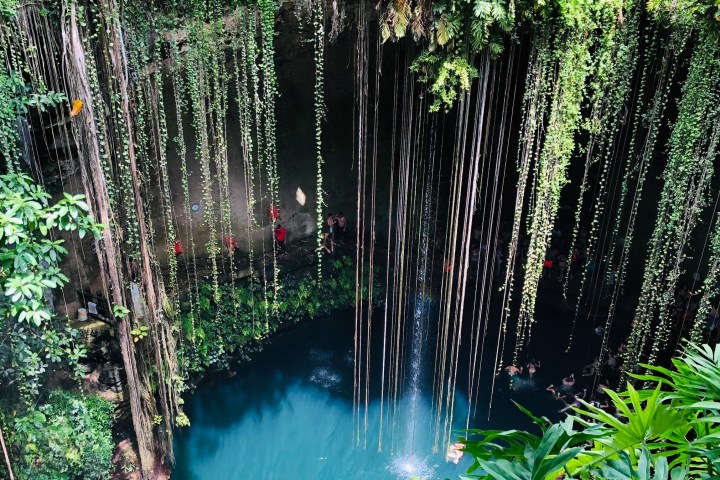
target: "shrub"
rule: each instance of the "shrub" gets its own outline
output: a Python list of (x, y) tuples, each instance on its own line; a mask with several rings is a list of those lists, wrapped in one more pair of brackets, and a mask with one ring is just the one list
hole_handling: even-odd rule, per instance
[(45, 404), (31, 408), (19, 415), (6, 409), (1, 415), (3, 425), (7, 425), (12, 429), (5, 434), (15, 459), (14, 470), (17, 478), (39, 480), (85, 480), (106, 479), (110, 476), (111, 458), (114, 447), (111, 433), (114, 405), (96, 395), (86, 395), (64, 390), (54, 390), (50, 394)]

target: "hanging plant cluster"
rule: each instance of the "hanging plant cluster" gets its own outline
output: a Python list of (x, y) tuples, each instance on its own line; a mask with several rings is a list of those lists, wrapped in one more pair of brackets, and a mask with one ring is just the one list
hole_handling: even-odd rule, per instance
[[(668, 145), (668, 161), (662, 178), (663, 184), (654, 231), (651, 236), (640, 298), (628, 344), (629, 352), (626, 359), (632, 366), (646, 355), (651, 364), (667, 345), (670, 333), (670, 317), (669, 306), (673, 303), (675, 290), (688, 254), (689, 242), (700, 214), (707, 205), (707, 196), (714, 170), (713, 163), (718, 154), (718, 143), (720, 136), (720, 40), (714, 28), (708, 27), (698, 33), (678, 108), (678, 116), (673, 126)], [(649, 352), (645, 351), (651, 337), (652, 342)]]
[[(595, 73), (598, 65), (593, 65), (591, 52), (597, 44), (604, 45), (610, 43), (609, 37), (615, 34), (618, 27), (617, 12), (628, 6), (620, 2), (605, 2), (601, 4), (566, 5), (560, 11), (555, 37), (551, 44), (553, 48), (553, 57), (557, 63), (557, 79), (552, 85), (546, 129), (535, 168), (534, 177), (535, 188), (528, 215), (528, 229), (529, 241), (516, 333), (515, 359), (530, 339), (533, 325), (538, 283), (542, 272), (544, 258), (549, 247), (551, 234), (558, 211), (560, 196), (563, 186), (568, 182), (567, 170), (575, 149), (575, 136), (581, 124), (582, 118), (581, 106), (587, 94), (587, 77)], [(545, 23), (537, 28), (552, 28), (549, 23)]]
[[(579, 251), (578, 236), (581, 226), (581, 217), (585, 203), (585, 195), (591, 188), (589, 181), (590, 170), (597, 164), (596, 181), (594, 186), (595, 196), (591, 204), (592, 218), (585, 247), (588, 260), (603, 257), (607, 252), (602, 248), (606, 243), (598, 245), (599, 237), (608, 238), (610, 232), (604, 230), (614, 218), (611, 211), (606, 213), (612, 195), (609, 191), (614, 178), (622, 169), (621, 161), (624, 156), (622, 151), (624, 135), (629, 126), (624, 120), (624, 108), (631, 92), (633, 79), (636, 71), (640, 14), (642, 5), (630, 5), (630, 9), (623, 12), (623, 26), (608, 32), (601, 40), (593, 56), (593, 74), (590, 80), (590, 113), (583, 123), (583, 128), (589, 135), (585, 149), (585, 163), (578, 203), (575, 210), (574, 225), (570, 243), (570, 252)], [(579, 294), (576, 300), (576, 310), (568, 348), (572, 345), (577, 318), (580, 313), (580, 304), (586, 291), (588, 268), (580, 268), (581, 276)], [(593, 271), (593, 295), (588, 294), (590, 303), (594, 298), (594, 293), (602, 283), (599, 267)], [(563, 297), (567, 302), (570, 271), (568, 267), (563, 283)], [(614, 275), (614, 259), (612, 255), (607, 255), (609, 267)], [(605, 338), (611, 330), (608, 322), (605, 331)], [(605, 352), (602, 346), (601, 355)]]
[(410, 0), (390, 0), (380, 18), (380, 36), (383, 43), (389, 40), (396, 41), (408, 35), (423, 47), (423, 51), (410, 68), (419, 73), (418, 81), (430, 85), (429, 90), (435, 100), (429, 104), (430, 112), (439, 111), (441, 107), (447, 111), (454, 105), (460, 92), (469, 92), (471, 80), (477, 77), (477, 71), (468, 60), (486, 49), (494, 56), (501, 55), (505, 45), (505, 35), (513, 30), (515, 23), (515, 0), (497, 0), (470, 2), (463, 0), (441, 0), (431, 4), (419, 0), (414, 3)]
[[(275, 209), (280, 210), (278, 191), (277, 151), (276, 142), (276, 115), (275, 100), (279, 94), (275, 66), (275, 50), (274, 46), (275, 28), (275, 19), (277, 6), (274, 0), (258, 0), (258, 5), (260, 18), (261, 50), (261, 68), (263, 75), (262, 89), (263, 133), (264, 144), (261, 150), (262, 160), (265, 166), (268, 183), (269, 197), (271, 213), (271, 221), (274, 225), (276, 218)], [(272, 259), (273, 263), (273, 282), (272, 311), (273, 315), (278, 315), (278, 302), (280, 286), (279, 277), (279, 269), (275, 244), (273, 243)]]
[(322, 274), (322, 261), (324, 254), (322, 245), (323, 239), (322, 233), (325, 221), (323, 210), (324, 205), (323, 176), (322, 167), (324, 162), (322, 152), (322, 125), (325, 118), (324, 89), (324, 59), (325, 49), (324, 45), (325, 39), (324, 14), (323, 2), (319, 0), (313, 0), (312, 14), (313, 18), (315, 73), (314, 102), (315, 118), (315, 134), (317, 170), (316, 177), (316, 192), (317, 258), (318, 262), (317, 266), (318, 280)]

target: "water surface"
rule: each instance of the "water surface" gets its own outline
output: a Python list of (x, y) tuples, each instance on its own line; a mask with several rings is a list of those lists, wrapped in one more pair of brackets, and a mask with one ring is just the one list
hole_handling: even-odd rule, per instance
[[(236, 376), (201, 385), (187, 400), (186, 411), (192, 423), (192, 427), (179, 430), (176, 435), (177, 464), (172, 479), (213, 480), (219, 479), (260, 480), (287, 479), (297, 480), (366, 479), (457, 479), (470, 465), (472, 460), (465, 455), (458, 465), (446, 462), (444, 447), (434, 454), (434, 413), (431, 407), (432, 387), (432, 354), (423, 354), (417, 388), (406, 387), (394, 410), (385, 401), (382, 451), (378, 452), (380, 415), (379, 381), (372, 386), (368, 415), (368, 431), (354, 429), (358, 416), (353, 410), (353, 312), (347, 312), (328, 319), (311, 321), (296, 329), (278, 336), (249, 362), (238, 367)], [(548, 411), (549, 401), (544, 392), (545, 380), (523, 380), (510, 392), (506, 376), (501, 376), (495, 395), (492, 420), (492, 428), (525, 428), (529, 425), (510, 402), (510, 395), (535, 411)], [(459, 371), (454, 426), (458, 431), (465, 428), (468, 411), (467, 396), (464, 392), (465, 372)], [(487, 401), (490, 383), (486, 378), (483, 382), (481, 397), (470, 426), (487, 427)], [(379, 380), (381, 352), (375, 351), (373, 357), (374, 379)], [(364, 405), (360, 410), (360, 424), (364, 426)]]

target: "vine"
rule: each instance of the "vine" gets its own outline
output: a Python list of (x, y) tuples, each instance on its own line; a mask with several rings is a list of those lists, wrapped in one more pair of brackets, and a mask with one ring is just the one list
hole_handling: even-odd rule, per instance
[(322, 233), (325, 221), (323, 210), (323, 184), (322, 167), (324, 162), (322, 154), (322, 124), (325, 117), (324, 94), (324, 13), (322, 0), (313, 0), (314, 51), (315, 67), (314, 105), (315, 113), (315, 134), (317, 170), (316, 175), (316, 211), (317, 233), (317, 263), (318, 280), (322, 274), (322, 261), (324, 254), (322, 245), (323, 237)]
[(187, 70), (185, 90), (189, 93), (196, 140), (196, 157), (200, 165), (200, 169), (202, 185), (203, 213), (203, 221), (208, 230), (208, 239), (206, 243), (206, 250), (211, 266), (211, 271), (213, 290), (219, 301), (219, 274), (217, 262), (217, 258), (221, 251), (219, 245), (215, 209), (215, 201), (213, 197), (213, 179), (210, 167), (210, 145), (207, 108), (211, 94), (211, 67), (207, 63), (214, 60), (217, 47), (212, 40), (210, 30), (200, 26), (194, 25), (188, 35), (192, 45), (187, 55)]
[(668, 162), (663, 175), (663, 186), (654, 230), (649, 243), (649, 253), (645, 269), (638, 308), (628, 344), (630, 352), (627, 359), (634, 365), (643, 354), (654, 319), (659, 317), (654, 333), (652, 345), (647, 358), (651, 364), (667, 344), (670, 332), (670, 315), (664, 309), (673, 301), (675, 288), (685, 258), (688, 240), (697, 222), (698, 215), (707, 204), (707, 192), (713, 172), (713, 162), (718, 153), (718, 120), (720, 116), (720, 91), (716, 88), (720, 83), (720, 40), (713, 29), (706, 28), (700, 31), (678, 107), (678, 117), (673, 127), (668, 146)]
[[(274, 45), (276, 4), (274, 0), (259, 0), (258, 5), (260, 13), (260, 29), (262, 38), (261, 49), (261, 67), (263, 74), (262, 92), (264, 137), (263, 159), (265, 164), (269, 187), (270, 209), (279, 208), (276, 133), (275, 99), (279, 94), (277, 86), (277, 79), (274, 61), (275, 57)], [(273, 242), (273, 294), (272, 311), (274, 315), (278, 314), (278, 304), (277, 299), (279, 294), (280, 286), (278, 279), (280, 273), (277, 260), (277, 252)], [(275, 218), (270, 222), (274, 225)]]
[[(591, 95), (591, 114), (582, 127), (591, 135), (587, 145), (586, 160), (574, 222), (570, 245), (571, 253), (576, 250), (585, 193), (588, 189), (587, 179), (591, 166), (599, 163), (599, 173), (596, 188), (596, 197), (592, 204), (593, 212), (587, 246), (587, 258), (595, 259), (599, 230), (608, 199), (608, 178), (617, 154), (616, 138), (623, 124), (623, 108), (630, 93), (637, 60), (638, 38), (638, 8), (632, 4), (627, 6), (623, 28), (611, 29), (608, 34), (602, 37), (594, 55), (594, 73), (590, 83)], [(573, 325), (568, 345), (568, 350), (572, 344), (575, 327), (586, 282), (587, 268), (581, 268), (580, 294), (577, 299)], [(563, 296), (566, 301), (571, 269), (567, 268), (563, 284)], [(612, 256), (608, 256), (605, 260), (613, 262)], [(609, 325), (606, 325), (606, 335), (609, 331)]]
[[(252, 237), (252, 228), (255, 221), (253, 213), (255, 206), (255, 171), (253, 157), (255, 153), (253, 139), (253, 101), (250, 95), (252, 87), (250, 83), (251, 71), (255, 65), (255, 32), (254, 17), (245, 6), (239, 10), (240, 20), (238, 24), (239, 28), (235, 40), (233, 55), (237, 101), (241, 131), (243, 166), (245, 177), (245, 194), (247, 206), (247, 218), (246, 236), (247, 234), (250, 277), (254, 279), (254, 249)], [(256, 326), (254, 304), (252, 310), (252, 329), (254, 335)], [(238, 60), (238, 50), (240, 54)]]
[(538, 283), (542, 272), (542, 264), (558, 210), (561, 190), (567, 182), (567, 169), (575, 147), (575, 134), (581, 123), (581, 107), (586, 91), (586, 79), (592, 72), (592, 58), (590, 54), (595, 36), (590, 34), (596, 30), (601, 32), (598, 38), (603, 39), (612, 34), (617, 22), (617, 11), (623, 6), (618, 2), (592, 4), (568, 2), (560, 4), (560, 35), (556, 42), (556, 51), (558, 66), (558, 78), (553, 87), (551, 105), (546, 134), (538, 162), (534, 204), (529, 225), (530, 242), (528, 248), (516, 334), (516, 345), (514, 359), (531, 337)]
[[(187, 148), (185, 141), (182, 113), (188, 109), (185, 99), (187, 95), (182, 79), (179, 54), (177, 45), (173, 40), (170, 44), (171, 60), (171, 76), (175, 102), (175, 117), (177, 132), (174, 141), (180, 162), (183, 205), (183, 211), (186, 223), (185, 236), (189, 241), (190, 253), (190, 259), (185, 261), (186, 278), (190, 287), (188, 291), (189, 318), (193, 327), (191, 341), (195, 343), (194, 328), (194, 311), (195, 301), (198, 297), (198, 280), (194, 238), (192, 212), (190, 203), (189, 174), (187, 162)], [(192, 280), (190, 273), (190, 262), (192, 266)]]

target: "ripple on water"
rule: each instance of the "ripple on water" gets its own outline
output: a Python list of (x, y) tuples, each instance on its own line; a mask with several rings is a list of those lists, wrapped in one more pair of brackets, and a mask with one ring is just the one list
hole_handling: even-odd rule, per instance
[(309, 352), (309, 356), (310, 360), (314, 363), (326, 363), (332, 360), (334, 354), (332, 351), (320, 349), (311, 349)]
[(346, 365), (353, 366), (355, 361), (354, 359), (354, 355), (353, 350), (347, 350), (344, 355), (343, 357), (343, 361), (344, 361)]
[(526, 392), (533, 391), (537, 389), (534, 378), (517, 377), (517, 375), (511, 378), (511, 387), (513, 391), (518, 392)]
[(325, 389), (332, 389), (336, 388), (340, 385), (342, 378), (338, 372), (326, 367), (319, 367), (314, 369), (309, 378), (309, 381)]

